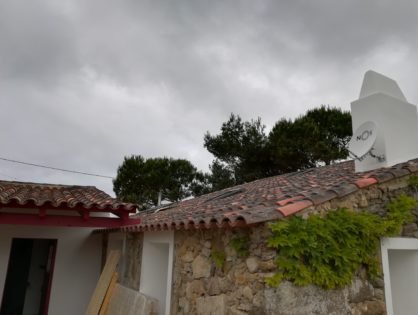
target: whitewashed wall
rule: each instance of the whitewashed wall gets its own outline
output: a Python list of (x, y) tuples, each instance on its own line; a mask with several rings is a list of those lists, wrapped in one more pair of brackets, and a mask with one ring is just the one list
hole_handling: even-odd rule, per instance
[(57, 239), (58, 241), (49, 307), (49, 315), (65, 315), (84, 314), (87, 306), (100, 274), (101, 262), (101, 234), (91, 234), (92, 229), (88, 228), (42, 227), (1, 225), (0, 230), (0, 298), (3, 293), (12, 238), (40, 238)]

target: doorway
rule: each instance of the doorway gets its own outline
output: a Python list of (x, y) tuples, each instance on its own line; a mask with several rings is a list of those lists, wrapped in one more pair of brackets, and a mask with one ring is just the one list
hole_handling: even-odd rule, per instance
[(170, 315), (172, 277), (174, 242), (174, 233), (171, 231), (165, 231), (163, 232), (148, 232), (144, 233), (144, 237), (142, 255), (141, 275), (140, 286), (140, 292), (158, 300), (158, 304), (159, 314), (166, 315)]
[(50, 291), (51, 287), (57, 240), (49, 239), (35, 239), (13, 238), (12, 243), (2, 301), (0, 315), (47, 315)]
[(399, 314), (406, 315), (417, 315), (418, 301), (416, 298), (416, 294), (418, 287), (418, 239), (414, 238), (396, 238), (382, 238), (381, 243), (382, 264), (385, 288), (385, 299), (388, 315), (395, 315)]

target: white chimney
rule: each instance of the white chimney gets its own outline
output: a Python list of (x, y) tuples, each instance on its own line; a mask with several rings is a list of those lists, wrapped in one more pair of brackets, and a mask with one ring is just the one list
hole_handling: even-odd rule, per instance
[(353, 133), (353, 137), (349, 144), (349, 150), (352, 155), (356, 157), (355, 164), (355, 171), (358, 172), (366, 171), (378, 168), (391, 166), (418, 157), (418, 123), (417, 110), (415, 105), (408, 103), (396, 81), (373, 71), (366, 71), (360, 93), (359, 99), (351, 103), (351, 109)]

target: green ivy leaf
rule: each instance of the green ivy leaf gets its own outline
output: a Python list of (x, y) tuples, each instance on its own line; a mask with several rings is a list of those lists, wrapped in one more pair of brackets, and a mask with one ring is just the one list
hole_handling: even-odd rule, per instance
[(386, 207), (386, 216), (382, 217), (366, 212), (354, 212), (347, 209), (340, 209), (330, 212), (324, 217), (313, 215), (306, 219), (296, 216), (280, 221), (269, 224), (272, 235), (267, 241), (267, 245), (277, 250), (277, 256), (275, 262), (277, 266), (277, 272), (273, 277), (266, 279), (266, 283), (271, 286), (278, 286), (282, 278), (291, 281), (297, 285), (304, 285), (313, 284), (328, 289), (345, 286), (351, 283), (353, 275), (361, 265), (366, 267), (371, 278), (379, 275), (378, 246), (381, 237), (389, 236), (398, 234), (403, 224), (412, 220), (411, 209), (416, 206), (416, 201), (412, 198), (402, 195), (391, 201)]

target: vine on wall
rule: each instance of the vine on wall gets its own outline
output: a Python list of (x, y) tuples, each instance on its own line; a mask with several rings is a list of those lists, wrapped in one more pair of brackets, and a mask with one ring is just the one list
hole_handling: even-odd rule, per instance
[(220, 269), (223, 267), (225, 260), (226, 256), (224, 252), (216, 249), (212, 249), (211, 253), (211, 257), (216, 267)]
[(273, 223), (269, 225), (272, 235), (268, 240), (268, 246), (277, 250), (277, 255), (276, 259), (277, 271), (273, 277), (267, 279), (266, 283), (271, 286), (278, 286), (282, 280), (288, 280), (297, 285), (305, 285), (312, 284), (328, 289), (345, 286), (351, 283), (354, 274), (360, 266), (365, 266), (370, 277), (376, 277), (379, 273), (378, 249), (380, 238), (399, 234), (403, 224), (412, 221), (411, 209), (416, 206), (416, 201), (412, 198), (402, 195), (387, 204), (385, 218), (366, 212), (354, 212), (343, 208), (329, 213), (324, 217), (317, 215), (312, 215), (307, 219), (295, 216)]
[(411, 175), (408, 180), (408, 185), (416, 190), (418, 189), (418, 176), (414, 175)]
[(250, 239), (248, 236), (244, 235), (245, 236), (236, 236), (230, 240), (229, 244), (236, 252), (239, 257), (247, 257), (249, 254), (249, 245)]

